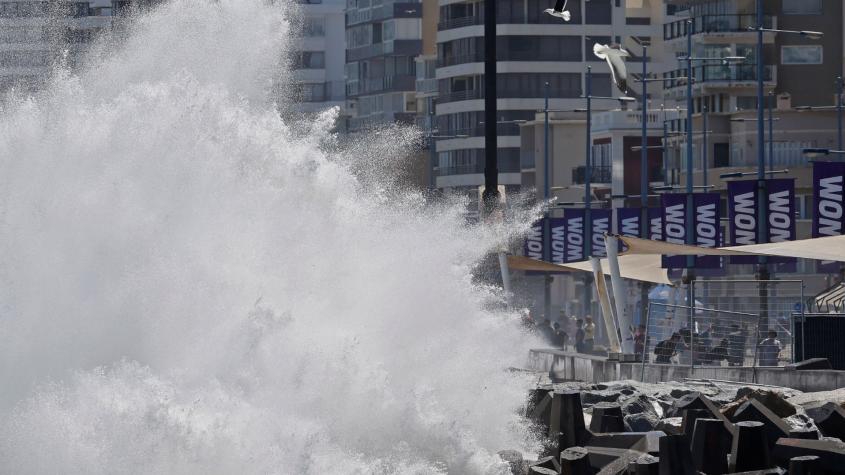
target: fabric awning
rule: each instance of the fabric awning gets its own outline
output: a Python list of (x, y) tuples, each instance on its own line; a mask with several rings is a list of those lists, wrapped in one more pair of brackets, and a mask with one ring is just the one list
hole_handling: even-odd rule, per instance
[(681, 244), (677, 244), (626, 236), (617, 236), (628, 248), (621, 254), (697, 255), (743, 255), (774, 256), (845, 262), (845, 235), (782, 242), (715, 248), (710, 248)]
[[(660, 255), (627, 255), (619, 257), (620, 276), (623, 278), (660, 284), (673, 285), (668, 276), (668, 269), (661, 269), (661, 260)], [(592, 272), (592, 266), (589, 261), (565, 264), (554, 264), (521, 256), (508, 256), (508, 265), (510, 269), (515, 270), (542, 272)], [(601, 265), (605, 272), (609, 272), (609, 265), (607, 259), (601, 259)]]

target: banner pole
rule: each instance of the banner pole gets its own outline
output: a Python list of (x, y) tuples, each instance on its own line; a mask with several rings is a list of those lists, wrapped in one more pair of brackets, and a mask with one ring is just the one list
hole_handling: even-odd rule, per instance
[(602, 311), (610, 345), (610, 353), (620, 353), (620, 349), (619, 338), (614, 319), (613, 313), (605, 280), (601, 265), (600, 259), (596, 257), (590, 257), (590, 261), (593, 269), (593, 273), (600, 304)]
[(611, 286), (613, 294), (620, 333), (621, 342), (621, 349), (624, 354), (633, 354), (634, 350), (633, 345), (633, 340), (628, 338), (631, 333), (631, 324), (632, 320), (626, 311), (627, 305), (618, 259), (619, 240), (616, 236), (606, 235), (605, 242), (607, 250), (611, 279)]

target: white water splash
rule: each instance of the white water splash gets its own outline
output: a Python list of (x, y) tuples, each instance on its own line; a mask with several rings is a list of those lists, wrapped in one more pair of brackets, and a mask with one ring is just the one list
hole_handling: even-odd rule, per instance
[(519, 331), (516, 316), (483, 310), (496, 293), (472, 284), (470, 270), (509, 230), (464, 226), (458, 205), (426, 206), (420, 195), (398, 189), (374, 156), (394, 163), (415, 138), (409, 131), (388, 131), (339, 152), (330, 132), (331, 112), (295, 132), (277, 115), (269, 91), (287, 81), (278, 64), (289, 32), (285, 9), (255, 0), (176, 0), (135, 21), (118, 49), (103, 41), (83, 74), (58, 74), (46, 92), (32, 99), (10, 98), (0, 118), (0, 473), (505, 473), (496, 450), (525, 447), (531, 440), (516, 412), (524, 398), (524, 386), (504, 369), (523, 364), (530, 341)]

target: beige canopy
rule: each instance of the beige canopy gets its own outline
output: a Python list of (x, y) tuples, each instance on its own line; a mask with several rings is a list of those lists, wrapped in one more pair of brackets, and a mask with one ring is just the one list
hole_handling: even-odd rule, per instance
[(707, 248), (689, 245), (671, 243), (626, 236), (617, 236), (628, 248), (621, 254), (643, 255), (747, 255), (788, 257), (845, 262), (845, 235), (835, 236), (771, 243), (715, 248)]
[[(629, 279), (654, 283), (672, 285), (668, 277), (668, 269), (662, 269), (660, 255), (634, 255), (619, 256), (619, 264), (621, 277)], [(508, 256), (508, 265), (510, 269), (515, 270), (543, 272), (593, 272), (592, 267), (589, 261), (585, 261), (561, 265), (549, 263), (521, 256)], [(609, 269), (608, 259), (602, 259), (601, 264), (603, 269)]]

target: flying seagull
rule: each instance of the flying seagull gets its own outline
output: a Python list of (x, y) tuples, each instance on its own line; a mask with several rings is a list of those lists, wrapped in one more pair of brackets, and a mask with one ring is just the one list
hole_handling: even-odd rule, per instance
[(598, 58), (606, 60), (610, 68), (613, 80), (618, 89), (627, 95), (628, 94), (627, 81), (627, 71), (623, 57), (630, 57), (630, 53), (625, 50), (619, 44), (603, 45), (596, 43), (593, 48), (593, 52)]
[(548, 8), (544, 10), (544, 12), (555, 17), (561, 18), (565, 21), (570, 21), (571, 16), (569, 11), (565, 10), (568, 0), (556, 0), (554, 8)]

